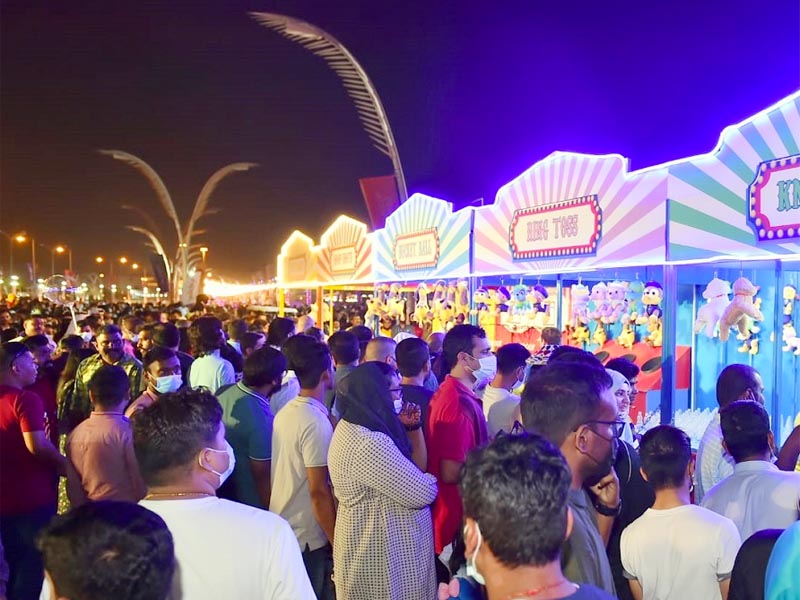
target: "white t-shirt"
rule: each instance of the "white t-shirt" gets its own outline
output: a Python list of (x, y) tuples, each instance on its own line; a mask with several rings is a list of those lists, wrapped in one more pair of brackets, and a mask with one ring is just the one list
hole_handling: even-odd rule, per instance
[(730, 578), (736, 556), (741, 545), (739, 533), (732, 521), (704, 508), (693, 505), (686, 505), (666, 510), (650, 509), (623, 530), (621, 540), (621, 559), (626, 578), (638, 580), (643, 589), (643, 597), (649, 600), (721, 600), (719, 582)]
[(735, 462), (731, 456), (724, 450), (720, 419), (720, 415), (717, 410), (707, 427), (699, 444), (697, 455), (695, 477), (695, 501), (699, 503), (707, 491), (723, 479), (732, 474)]
[(271, 394), (270, 399), (270, 406), (274, 416), (290, 401), (298, 396), (300, 392), (300, 387), (298, 379), (293, 370), (287, 370), (282, 377), (281, 388), (277, 391)]
[(754, 532), (766, 529), (785, 529), (797, 521), (800, 516), (800, 473), (780, 471), (776, 466), (767, 461), (746, 461), (735, 465), (733, 474), (720, 482), (708, 491), (702, 501), (702, 506), (732, 520), (739, 530), (742, 540), (749, 538)]
[(272, 485), (270, 510), (286, 519), (292, 527), (302, 550), (308, 545), (310, 550), (317, 550), (330, 542), (319, 524), (313, 511), (306, 468), (327, 466), (327, 457), (333, 433), (326, 406), (314, 398), (299, 396), (289, 402), (277, 413), (273, 424), (271, 481)]
[(234, 368), (229, 361), (220, 357), (220, 352), (217, 350), (211, 353), (201, 356), (195, 359), (191, 365), (189, 372), (189, 384), (191, 388), (205, 387), (209, 389), (212, 393), (216, 393), (222, 387), (236, 383), (236, 378)]
[(219, 600), (225, 598), (248, 600), (265, 598), (290, 600), (301, 599), (315, 600), (296, 540), (286, 521), (270, 512), (215, 497), (194, 499), (164, 500), (143, 500), (139, 504), (163, 517), (173, 536), (177, 562), (176, 577), (171, 600)]
[(502, 430), (508, 433), (512, 430), (514, 422), (521, 419), (520, 414), (520, 397), (515, 395), (503, 388), (499, 388), (488, 385), (484, 388), (482, 398), (483, 410), (487, 421), (487, 425), (489, 436), (493, 437), (497, 435), (498, 431)]

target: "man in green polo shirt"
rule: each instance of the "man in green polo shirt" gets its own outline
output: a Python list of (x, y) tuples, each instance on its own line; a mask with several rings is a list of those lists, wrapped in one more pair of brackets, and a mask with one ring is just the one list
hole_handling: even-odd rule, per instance
[(233, 449), (236, 459), (236, 466), (229, 483), (221, 488), (222, 495), (242, 503), (265, 509), (269, 507), (271, 491), (270, 479), (271, 475), (272, 433), (274, 416), (270, 408), (269, 397), (281, 387), (281, 381), (287, 365), (285, 357), (279, 350), (267, 346), (252, 352), (244, 361), (242, 381), (218, 390), (217, 395), (223, 410), (222, 420), (226, 430), (225, 437)]

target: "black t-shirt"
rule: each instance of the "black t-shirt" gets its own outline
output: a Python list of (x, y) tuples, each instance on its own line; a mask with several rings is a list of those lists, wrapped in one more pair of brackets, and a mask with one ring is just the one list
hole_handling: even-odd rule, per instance
[(426, 422), (427, 409), (434, 392), (431, 390), (422, 386), (403, 384), (401, 386), (403, 393), (403, 401), (410, 402), (419, 405), (421, 409), (421, 424)]

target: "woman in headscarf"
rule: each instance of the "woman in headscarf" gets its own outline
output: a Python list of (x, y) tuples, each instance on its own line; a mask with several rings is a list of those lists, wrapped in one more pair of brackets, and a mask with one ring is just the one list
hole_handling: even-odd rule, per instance
[(368, 362), (357, 367), (347, 378), (340, 402), (341, 419), (334, 432), (329, 452), (328, 465), (333, 488), (339, 502), (334, 539), (334, 579), (338, 597), (354, 600), (432, 599), (436, 597), (433, 534), (430, 506), (437, 494), (436, 479), (423, 471), (426, 459), (425, 444), (421, 428), (419, 408), (403, 402), (399, 374), (386, 363)]
[(621, 439), (630, 444), (634, 444), (634, 439), (631, 420), (629, 414), (631, 402), (630, 395), (630, 385), (626, 377), (617, 371), (610, 369), (606, 369), (607, 374), (612, 378), (612, 386), (611, 390), (618, 407), (618, 418), (626, 423)]

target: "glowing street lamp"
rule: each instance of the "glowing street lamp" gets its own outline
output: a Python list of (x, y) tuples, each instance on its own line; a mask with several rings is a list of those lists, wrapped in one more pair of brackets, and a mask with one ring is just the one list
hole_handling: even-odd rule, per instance
[(102, 256), (98, 256), (94, 259), (97, 264), (101, 264), (104, 262), (104, 258)]
[(202, 257), (202, 263), (204, 268), (205, 268), (206, 260), (206, 255), (208, 251), (208, 247), (204, 246), (203, 246), (198, 250), (200, 250)]
[(133, 264), (132, 262), (131, 268), (134, 270), (138, 270), (139, 268), (139, 264), (135, 262)]
[(31, 248), (31, 276), (32, 274), (31, 282), (31, 286), (32, 294), (35, 287), (36, 277), (36, 264), (35, 241), (32, 237), (28, 237), (26, 232), (20, 232), (14, 236), (15, 241), (21, 244), (27, 242), (30, 238)]
[(119, 258), (119, 262), (124, 265), (128, 263), (128, 261), (127, 257), (123, 256)]
[(63, 254), (67, 253), (68, 257), (68, 268), (71, 272), (73, 268), (72, 257), (72, 248), (68, 248), (63, 245), (57, 245), (52, 249), (51, 254), (51, 268), (52, 274), (55, 274), (55, 254), (63, 255)]

